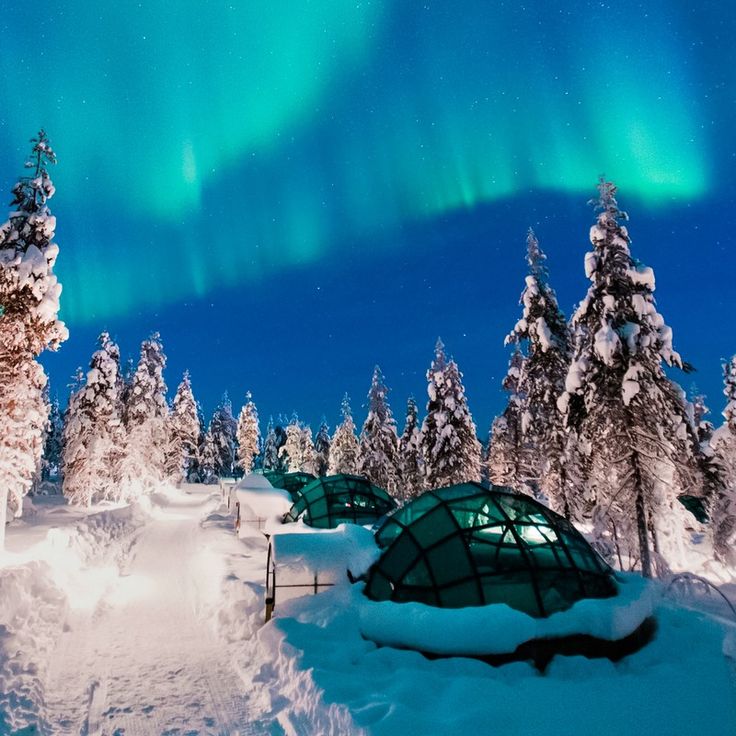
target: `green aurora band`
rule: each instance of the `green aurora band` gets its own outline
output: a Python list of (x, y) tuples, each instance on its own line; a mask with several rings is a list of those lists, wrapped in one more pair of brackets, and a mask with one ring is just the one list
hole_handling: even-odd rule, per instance
[(339, 255), (342, 242), (367, 243), (404, 224), (540, 189), (588, 195), (600, 171), (612, 177), (631, 199), (657, 209), (703, 197), (711, 186), (712, 168), (703, 112), (686, 103), (696, 70), (677, 50), (672, 31), (687, 22), (673, 3), (650, 2), (647, 16), (626, 22), (637, 5), (627, 0), (611, 11), (577, 2), (561, 14), (539, 0), (522, 9), (488, 2), (440, 3), (436, 9), (406, 2), (196, 2), (86, 3), (47, 3), (46, 20), (34, 24), (21, 6), (6, 10), (1, 94), (4, 134), (0, 149), (4, 178), (12, 179), (34, 126), (45, 125), (59, 154), (56, 184), (65, 318), (73, 323), (111, 317), (260, 279), (278, 270)]

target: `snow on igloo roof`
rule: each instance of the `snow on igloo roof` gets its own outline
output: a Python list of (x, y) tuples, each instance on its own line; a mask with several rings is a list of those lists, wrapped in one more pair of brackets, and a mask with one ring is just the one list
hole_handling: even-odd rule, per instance
[(309, 473), (303, 472), (297, 472), (287, 473), (279, 471), (268, 471), (264, 473), (264, 477), (270, 482), (273, 487), (286, 490), (291, 496), (294, 502), (300, 493), (302, 488), (314, 480), (315, 476)]
[(487, 489), (476, 483), (466, 483), (425, 493), (389, 516), (375, 535), (384, 552), (369, 572), (365, 592), (372, 600), (402, 602), (413, 601), (445, 608), (457, 608), (502, 603), (533, 616), (543, 617), (565, 609), (581, 598), (607, 598), (617, 593), (611, 570), (568, 521), (532, 498), (497, 487)]
[(371, 524), (397, 507), (396, 501), (384, 490), (373, 485), (365, 478), (360, 476), (343, 474), (318, 478), (302, 488), (291, 509), (285, 517), (285, 521), (296, 521), (300, 519), (308, 525), (319, 528), (336, 528), (340, 523)]

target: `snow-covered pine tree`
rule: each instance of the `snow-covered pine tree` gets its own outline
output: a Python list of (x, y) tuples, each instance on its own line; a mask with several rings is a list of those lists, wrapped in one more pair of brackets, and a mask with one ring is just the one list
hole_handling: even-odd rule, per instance
[(711, 412), (706, 403), (706, 397), (698, 391), (697, 387), (693, 384), (690, 391), (690, 403), (692, 407), (692, 418), (695, 431), (699, 442), (704, 443), (710, 443), (714, 430), (713, 422), (706, 418)]
[(71, 504), (86, 506), (104, 499), (116, 500), (119, 496), (116, 476), (113, 472), (121, 437), (121, 424), (118, 375), (119, 371), (119, 350), (108, 334), (104, 331), (98, 339), (99, 349), (93, 354), (84, 385), (70, 398), (69, 411), (64, 429), (63, 446), (63, 492)]
[(346, 393), (341, 403), (342, 422), (337, 426), (333, 435), (331, 444), (328, 471), (328, 475), (343, 474), (356, 474), (358, 470), (359, 455), (360, 449), (358, 439), (355, 434), (355, 426), (352, 415), (348, 394)]
[(676, 496), (692, 488), (696, 462), (689, 444), (690, 424), (681, 390), (666, 378), (662, 363), (683, 368), (680, 356), (672, 348), (672, 332), (656, 309), (653, 271), (631, 258), (629, 234), (620, 221), (628, 218), (618, 207), (615, 186), (601, 178), (596, 208), (599, 213), (589, 235), (594, 250), (585, 256), (585, 271), (592, 284), (573, 317), (573, 357), (558, 405), (581, 443), (588, 449), (589, 483), (595, 494), (593, 518), (598, 544), (611, 543), (617, 557), (631, 566), (640, 566), (645, 577), (654, 574), (653, 552), (657, 552), (657, 560), (679, 561), (685, 542), (686, 513)]
[(315, 465), (316, 475), (320, 476), (324, 476), (328, 473), (331, 440), (328, 426), (325, 419), (323, 418), (319, 429), (314, 441), (315, 451)]
[(264, 442), (263, 453), (263, 472), (276, 471), (279, 465), (277, 438), (272, 415), (268, 423)]
[(711, 495), (710, 512), (714, 549), (717, 557), (728, 564), (736, 564), (736, 355), (723, 365), (724, 381), (723, 392), (726, 398), (726, 404), (722, 414), (725, 421), (717, 430), (713, 431), (706, 452), (706, 457), (717, 472), (717, 492)]
[(285, 429), (285, 441), (278, 449), (280, 468), (287, 472), (299, 472), (301, 461), (300, 455), (301, 439), (301, 424), (295, 411)]
[(380, 366), (375, 366), (368, 396), (368, 414), (361, 430), (358, 472), (375, 485), (386, 490), (392, 494), (396, 493), (398, 482), (398, 440), (395, 421), (387, 397), (388, 391)]
[(237, 422), (233, 415), (231, 402), (226, 392), (212, 416), (209, 428), (215, 448), (215, 473), (218, 478), (231, 477), (235, 474), (237, 462)]
[(189, 372), (185, 371), (182, 380), (178, 386), (167, 422), (168, 436), (168, 444), (166, 454), (166, 477), (177, 485), (183, 482), (193, 482), (196, 475), (199, 451), (199, 442), (201, 429), (197, 403), (194, 397)]
[(523, 310), (522, 316), (506, 339), (506, 343), (514, 343), (525, 348), (525, 358), (522, 363), (517, 389), (511, 393), (510, 403), (519, 401), (518, 410), (520, 421), (518, 485), (524, 484), (533, 495), (541, 495), (547, 498), (552, 508), (571, 519), (572, 513), (565, 467), (565, 450), (567, 436), (562, 417), (557, 407), (557, 400), (563, 392), (570, 359), (570, 338), (567, 323), (559, 307), (555, 293), (549, 284), (549, 275), (545, 264), (546, 258), (531, 227), (527, 236), (527, 260), (529, 271), (520, 300)]
[(311, 427), (308, 425), (302, 425), (301, 430), (300, 445), (299, 449), (300, 455), (300, 472), (308, 473), (315, 476), (317, 475), (317, 457), (314, 444)]
[(166, 399), (166, 386), (163, 375), (166, 360), (158, 332), (154, 334), (147, 340), (143, 341), (139, 361), (127, 394), (123, 417), (126, 434), (124, 455), (120, 463), (120, 478), (123, 498), (133, 499), (152, 491), (164, 478), (164, 465), (167, 434), (168, 405)]
[(238, 452), (239, 465), (245, 474), (252, 472), (255, 460), (260, 451), (260, 432), (257, 408), (252, 400), (251, 392), (246, 392), (246, 402), (241, 411), (239, 416), (237, 430)]
[(468, 481), (480, 481), (481, 447), (477, 437), (476, 428), (469, 410), (462, 381), (462, 376), (455, 361), (447, 359), (442, 341), (438, 339), (435, 349), (435, 356), (427, 375), (429, 400), (427, 406), (427, 414), (422, 426), (421, 452), (424, 463), (424, 483), (426, 488), (434, 489)]
[(518, 346), (515, 345), (502, 386), (509, 396), (506, 408), (503, 413), (494, 419), (491, 427), (488, 447), (485, 460), (489, 477), (492, 483), (519, 491), (523, 488), (523, 475), (521, 469), (522, 442), (521, 421), (521, 407), (524, 399), (520, 391), (520, 381), (525, 359)]
[(60, 471), (62, 447), (63, 419), (58, 397), (55, 397), (50, 403), (50, 410), (44, 438), (43, 460), (42, 467), (42, 480), (48, 481), (59, 477)]
[(724, 418), (726, 426), (731, 434), (736, 435), (736, 355), (733, 355), (729, 361), (725, 362), (723, 367), (724, 377), (724, 394), (726, 397), (726, 405), (722, 414)]
[(219, 461), (218, 450), (212, 430), (211, 423), (204, 435), (201, 447), (199, 465), (199, 476), (200, 482), (207, 484), (215, 484), (218, 478), (217, 469)]
[(316, 475), (316, 455), (313, 442), (311, 428), (307, 425), (303, 425), (299, 420), (295, 412), (290, 422), (286, 428), (286, 438), (284, 443), (279, 449), (279, 454), (281, 466), (286, 472), (304, 472)]
[(399, 442), (399, 480), (397, 497), (403, 500), (407, 500), (420, 494), (423, 486), (423, 472), (421, 454), (421, 431), (419, 426), (418, 409), (414, 396), (410, 396), (407, 402), (406, 418), (403, 432)]
[(69, 334), (58, 317), (61, 287), (53, 271), (59, 248), (53, 241), (56, 220), (46, 204), (55, 191), (47, 169), (57, 161), (43, 130), (33, 139), (30, 159), (25, 164), (30, 176), (21, 177), (12, 189), (11, 211), (8, 219), (0, 228), (0, 377), (0, 524), (0, 552), (3, 548), (7, 509), (15, 516), (21, 516), (23, 498), (29, 490), (41, 458), (43, 429), (47, 422), (48, 410), (43, 394), (47, 378), (36, 358), (46, 349), (56, 350)]

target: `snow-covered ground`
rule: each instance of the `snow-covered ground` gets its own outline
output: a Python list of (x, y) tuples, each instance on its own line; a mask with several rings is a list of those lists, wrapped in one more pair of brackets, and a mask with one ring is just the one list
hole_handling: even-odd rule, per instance
[(264, 543), (255, 538), (245, 545), (233, 536), (231, 517), (216, 513), (220, 499), (209, 487), (186, 494), (174, 491), (157, 494), (148, 508), (128, 507), (86, 515), (52, 503), (41, 506), (37, 515), (9, 530), (9, 554), (0, 573), (2, 596), (0, 612), (0, 734), (37, 724), (42, 733), (64, 734), (263, 733), (268, 730), (252, 710), (249, 695), (253, 685), (244, 682), (233, 663), (232, 639), (250, 636), (262, 599), (261, 590), (251, 582), (262, 578)]
[(664, 599), (656, 601), (657, 634), (649, 645), (617, 663), (574, 657), (556, 657), (543, 675), (525, 662), (496, 667), (468, 658), (427, 659), (417, 652), (381, 647), (364, 638), (366, 611), (358, 589), (345, 582), (321, 593), (277, 603), (273, 621), (263, 624), (266, 541), (261, 533), (245, 524), (236, 536), (231, 516), (213, 487), (191, 487), (186, 491), (164, 490), (141, 506), (85, 510), (71, 509), (52, 497), (37, 500), (37, 511), (8, 529), (8, 551), (0, 564), (0, 733), (95, 734), (262, 734), (304, 736), (360, 734), (590, 734), (727, 735), (736, 725), (736, 628), (716, 601), (711, 612), (687, 609)]

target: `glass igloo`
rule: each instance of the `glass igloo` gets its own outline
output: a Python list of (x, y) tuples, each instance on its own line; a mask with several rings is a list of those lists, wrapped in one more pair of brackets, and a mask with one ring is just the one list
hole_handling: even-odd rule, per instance
[(292, 498), (292, 500), (296, 500), (303, 487), (315, 480), (316, 476), (305, 472), (295, 472), (289, 473), (278, 471), (266, 471), (264, 476), (274, 488), (278, 488), (286, 490)]
[(396, 508), (396, 502), (386, 491), (371, 484), (365, 477), (341, 474), (319, 478), (304, 486), (284, 520), (291, 521), (303, 520), (307, 525), (319, 528), (334, 528), (343, 523), (353, 523), (361, 525), (374, 523), (386, 514)]
[(368, 573), (365, 594), (372, 600), (402, 602), (413, 601), (445, 608), (456, 608), (501, 603), (536, 617), (544, 617), (567, 608), (580, 598), (607, 598), (616, 594), (612, 571), (568, 521), (530, 497), (496, 487), (487, 489), (476, 483), (465, 483), (425, 493), (389, 516), (376, 533), (377, 543), (385, 550)]

